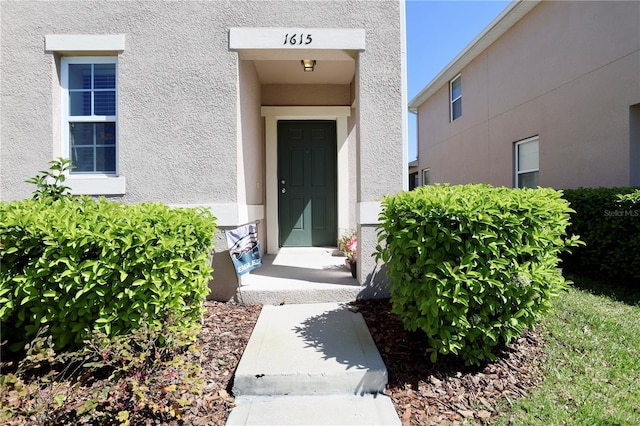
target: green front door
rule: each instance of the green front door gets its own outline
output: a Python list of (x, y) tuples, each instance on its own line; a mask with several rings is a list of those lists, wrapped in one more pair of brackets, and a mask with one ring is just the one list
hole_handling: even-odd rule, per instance
[(278, 128), (279, 236), (280, 246), (335, 246), (337, 238), (336, 183), (336, 125), (334, 121), (278, 121)]

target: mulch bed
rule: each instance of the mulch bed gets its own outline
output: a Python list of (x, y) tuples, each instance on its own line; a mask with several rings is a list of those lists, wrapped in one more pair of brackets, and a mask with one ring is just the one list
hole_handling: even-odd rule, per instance
[(207, 300), (202, 329), (198, 337), (198, 344), (201, 348), (199, 360), (192, 360), (199, 362), (202, 368), (202, 376), (204, 380), (202, 394), (188, 412), (186, 412), (183, 421), (185, 425), (224, 425), (231, 410), (234, 406), (234, 399), (231, 394), (232, 382), (234, 374), (259, 315), (261, 310), (261, 305), (242, 305), (232, 302), (222, 303)]
[[(489, 424), (499, 413), (500, 407), (526, 394), (528, 389), (537, 384), (542, 377), (538, 364), (542, 354), (542, 338), (539, 333), (527, 332), (518, 340), (501, 351), (499, 361), (480, 368), (468, 368), (453, 358), (442, 357), (433, 365), (425, 352), (428, 346), (420, 334), (405, 331), (400, 322), (391, 312), (389, 300), (355, 302), (352, 309), (362, 313), (389, 372), (389, 382), (386, 393), (390, 396), (404, 425)], [(203, 326), (198, 338), (199, 350), (190, 355), (188, 361), (201, 364), (203, 382), (199, 394), (185, 395), (193, 403), (182, 411), (182, 418), (164, 422), (152, 414), (144, 420), (131, 421), (131, 425), (224, 425), (235, 402), (231, 393), (233, 376), (261, 310), (261, 305), (242, 305), (235, 303), (206, 302)], [(15, 425), (37, 424), (28, 419), (15, 417), (8, 424)], [(102, 386), (99, 380), (93, 386)]]
[(541, 381), (542, 375), (539, 363), (543, 354), (543, 338), (539, 332), (527, 331), (518, 339), (500, 350), (498, 361), (481, 367), (467, 367), (461, 362), (452, 357), (441, 357), (436, 364), (431, 363), (425, 350), (430, 347), (422, 335), (404, 330), (400, 321), (391, 311), (391, 303), (387, 300), (355, 302), (356, 306), (365, 319), (375, 342), (388, 370), (389, 380), (387, 391), (404, 425), (421, 425), (488, 424), (500, 414), (500, 407), (527, 394), (528, 390)]
[[(393, 314), (388, 300), (358, 301), (353, 304), (364, 317), (389, 372), (389, 382), (387, 390), (404, 425), (486, 424), (499, 415), (500, 407), (524, 395), (541, 380), (542, 374), (538, 365), (542, 354), (543, 339), (539, 332), (528, 331), (519, 339), (501, 350), (498, 361), (481, 367), (468, 367), (451, 357), (443, 357), (435, 364), (431, 363), (426, 352), (428, 345), (420, 334), (405, 331), (397, 317)], [(235, 367), (239, 361), (261, 308), (254, 306), (244, 306), (231, 303), (208, 302), (208, 308), (203, 329), (200, 338), (204, 350), (202, 356), (205, 373), (210, 379), (206, 393), (211, 400), (206, 402), (206, 417), (199, 419), (194, 417), (192, 424), (224, 424), (229, 411), (233, 406), (233, 399), (230, 393), (231, 381)]]

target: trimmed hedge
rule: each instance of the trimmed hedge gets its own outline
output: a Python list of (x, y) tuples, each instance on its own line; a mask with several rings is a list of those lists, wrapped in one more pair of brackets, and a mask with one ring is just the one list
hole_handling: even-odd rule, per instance
[(575, 212), (571, 214), (571, 225), (567, 231), (572, 234), (579, 235), (586, 245), (575, 250), (569, 255), (564, 256), (567, 266), (573, 270), (585, 272), (601, 272), (610, 277), (624, 279), (640, 279), (640, 189), (624, 187), (622, 188), (582, 188), (571, 190), (564, 190), (564, 195)]
[(569, 206), (558, 191), (550, 189), (519, 189), (495, 188), (488, 185), (470, 185), (462, 186), (434, 185), (384, 198), (378, 231), (379, 239), (376, 256), (387, 264), (391, 287), (392, 308), (409, 331), (424, 330), (433, 349), (431, 359), (435, 362), (438, 354), (458, 354), (468, 364), (477, 364), (486, 359), (495, 359), (492, 348), (521, 334), (524, 328), (534, 325), (551, 306), (552, 299), (566, 284), (558, 268), (558, 254), (578, 242), (563, 236), (569, 223)]
[(143, 317), (150, 323), (159, 325), (170, 314), (182, 319), (184, 327), (197, 326), (203, 311), (202, 303), (209, 290), (208, 283), (212, 269), (208, 262), (215, 229), (215, 219), (209, 212), (193, 209), (174, 209), (158, 203), (127, 205), (85, 197), (54, 200), (48, 198), (0, 203), (0, 317), (3, 339), (9, 338), (10, 350), (18, 350), (34, 337), (41, 327), (48, 326), (48, 333), (53, 337), (56, 349), (71, 347), (82, 342), (91, 332), (101, 331), (112, 337), (138, 327)]

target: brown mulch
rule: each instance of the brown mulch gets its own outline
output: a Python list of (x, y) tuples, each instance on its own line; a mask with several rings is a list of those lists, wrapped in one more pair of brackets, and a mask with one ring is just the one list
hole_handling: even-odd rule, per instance
[[(510, 401), (523, 396), (542, 379), (538, 363), (542, 355), (542, 336), (538, 333), (528, 331), (514, 343), (502, 349), (497, 362), (474, 368), (468, 367), (451, 357), (443, 357), (433, 365), (426, 354), (427, 344), (420, 334), (405, 331), (400, 322), (391, 312), (389, 300), (357, 301), (351, 309), (362, 313), (388, 370), (389, 382), (386, 392), (392, 400), (404, 426), (422, 425), (486, 424), (491, 422)], [(236, 303), (205, 302), (206, 310), (198, 341), (199, 350), (189, 354), (188, 361), (201, 365), (202, 385), (199, 394), (185, 395), (192, 403), (182, 411), (182, 418), (164, 422), (152, 415), (142, 422), (136, 421), (130, 424), (196, 425), (224, 425), (235, 402), (231, 390), (235, 371), (261, 310), (261, 305), (241, 305)], [(37, 424), (27, 419), (15, 417), (8, 423), (14, 425)], [(3, 404), (4, 396), (0, 401), (0, 409)]]
[[(404, 425), (421, 425), (487, 424), (499, 415), (501, 408), (510, 402), (525, 395), (529, 389), (540, 381), (541, 375), (538, 363), (542, 355), (542, 336), (537, 332), (528, 331), (519, 339), (501, 350), (498, 361), (481, 367), (468, 367), (451, 357), (443, 357), (435, 364), (431, 363), (426, 352), (428, 345), (420, 334), (405, 331), (401, 323), (391, 311), (389, 300), (373, 300), (353, 303), (364, 317), (389, 372), (389, 382), (387, 390)], [(259, 313), (260, 307), (209, 302), (200, 342), (206, 350), (202, 355), (209, 362), (202, 363), (211, 378), (208, 387), (218, 392), (219, 397), (206, 409), (208, 422), (192, 424), (224, 424), (228, 412), (233, 406), (233, 397), (229, 395), (232, 375)]]
[(224, 425), (229, 413), (234, 406), (231, 392), (233, 376), (252, 332), (261, 310), (261, 305), (242, 305), (232, 302), (223, 303), (207, 301), (202, 328), (198, 337), (198, 344), (201, 348), (199, 362), (202, 368), (202, 376), (204, 380), (202, 394), (183, 419), (185, 425)]
[(404, 425), (421, 425), (488, 424), (499, 415), (501, 409), (511, 401), (526, 395), (528, 390), (540, 382), (542, 375), (539, 363), (543, 354), (543, 337), (539, 332), (527, 331), (518, 339), (500, 350), (497, 361), (480, 367), (466, 367), (464, 363), (452, 357), (440, 357), (436, 364), (432, 364), (426, 351), (430, 347), (422, 335), (404, 330), (400, 321), (391, 311), (391, 303), (387, 300), (360, 301), (355, 304), (363, 315), (388, 370), (389, 380), (387, 391)]

